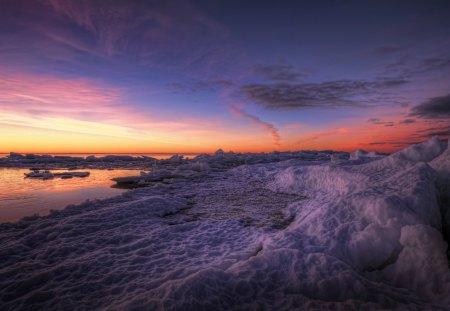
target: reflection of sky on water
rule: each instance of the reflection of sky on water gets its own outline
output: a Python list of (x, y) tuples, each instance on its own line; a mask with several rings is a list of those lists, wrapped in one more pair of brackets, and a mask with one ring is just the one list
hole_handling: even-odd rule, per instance
[(126, 190), (111, 188), (114, 183), (111, 178), (123, 176), (138, 175), (140, 171), (132, 170), (90, 170), (90, 176), (83, 178), (62, 179), (58, 178), (47, 180), (24, 178), (24, 174), (30, 171), (27, 169), (20, 169), (0, 168), (0, 183), (1, 187), (0, 196), (0, 222), (15, 221), (25, 216), (29, 216), (34, 214), (45, 215), (52, 209), (61, 209), (70, 204), (78, 204), (88, 199), (102, 199), (118, 195)]
[[(154, 158), (159, 160), (168, 159), (174, 155), (174, 153), (149, 153), (127, 154), (118, 154), (110, 153), (106, 154), (92, 153), (87, 154), (81, 153), (83, 154), (77, 153), (61, 153), (57, 154), (52, 154), (50, 155), (57, 156), (65, 156), (80, 157), (85, 158), (92, 155), (98, 157), (103, 157), (109, 155), (130, 156), (137, 157), (142, 156), (146, 156)], [(195, 153), (180, 153), (177, 155), (181, 155), (188, 159), (194, 157), (199, 154)], [(0, 158), (9, 156), (9, 153), (0, 153)], [(35, 154), (38, 155), (44, 155), (42, 154)]]

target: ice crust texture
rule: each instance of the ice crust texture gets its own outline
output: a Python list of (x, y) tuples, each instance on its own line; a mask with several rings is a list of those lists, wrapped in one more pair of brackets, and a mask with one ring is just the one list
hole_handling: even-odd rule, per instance
[[(358, 151), (349, 160), (317, 161), (288, 160), (283, 162), (240, 166), (225, 172), (211, 172), (201, 178), (134, 190), (112, 199), (89, 202), (54, 213), (47, 217), (32, 217), (13, 224), (0, 224), (0, 305), (3, 310), (27, 309), (64, 310), (70, 309), (129, 310), (293, 310), (381, 310), (450, 310), (450, 272), (446, 255), (447, 245), (443, 239), (442, 215), (447, 215), (449, 192), (450, 154), (448, 143), (434, 139), (385, 157)], [(194, 169), (202, 172), (215, 165), (210, 158), (208, 165), (202, 164)], [(214, 158), (232, 156), (222, 153)]]

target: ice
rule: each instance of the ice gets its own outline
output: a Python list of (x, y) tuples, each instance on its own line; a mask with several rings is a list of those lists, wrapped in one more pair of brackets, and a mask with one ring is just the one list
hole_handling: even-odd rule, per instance
[[(368, 271), (376, 275), (373, 271), (381, 271), (383, 281), (389, 284), (410, 289), (418, 296), (433, 301), (445, 301), (444, 305), (449, 304), (450, 300), (437, 290), (448, 294), (450, 292), (448, 262), (444, 255), (446, 247), (441, 234), (441, 220), (437, 196), (437, 190), (434, 185), (435, 173), (431, 167), (420, 161), (429, 161), (443, 152), (443, 145), (437, 138), (431, 141), (415, 146), (377, 161), (357, 166), (346, 165), (336, 166), (331, 165), (307, 167), (288, 168), (276, 174), (269, 186), (271, 190), (310, 194), (312, 200), (306, 204), (309, 208), (303, 210), (297, 216), (305, 216), (291, 225), (292, 229), (306, 234), (331, 253), (359, 271)], [(411, 244), (412, 228), (421, 228), (428, 238), (414, 240), (416, 244)], [(420, 269), (432, 269), (433, 261), (441, 265), (433, 273)], [(417, 261), (407, 248), (417, 249)], [(414, 277), (414, 283), (409, 279)]]
[[(366, 151), (361, 149), (359, 149), (355, 151), (350, 153), (349, 158), (351, 160), (358, 160), (366, 162), (371, 160), (375, 158), (383, 157), (384, 155), (373, 151), (369, 152)], [(336, 160), (335, 157), (336, 157), (333, 153), (332, 158), (332, 160)]]
[(368, 155), (368, 152), (364, 150), (360, 149), (359, 149), (351, 153), (350, 154), (350, 160), (356, 160), (360, 159), (360, 158)]
[(260, 154), (242, 154), (222, 151), (188, 160), (179, 158), (167, 167), (141, 173), (136, 179), (145, 182), (148, 187), (129, 191), (118, 197), (101, 201), (91, 201), (56, 212), (47, 217), (30, 217), (16, 223), (0, 225), (0, 299), (4, 309), (72, 309), (82, 305), (84, 309), (121, 310), (232, 310), (256, 309), (303, 310), (446, 310), (450, 304), (450, 275), (445, 238), (449, 191), (450, 152), (447, 143), (434, 139), (388, 156), (356, 152), (348, 162), (346, 153), (313, 151)]
[[(447, 148), (442, 154), (434, 159), (430, 163), (431, 167), (437, 172), (437, 182), (441, 192), (442, 196), (444, 196), (447, 201), (450, 197), (450, 148)], [(447, 145), (450, 145), (450, 138)]]
[(65, 172), (53, 173), (47, 170), (44, 171), (34, 170), (33, 171), (29, 173), (25, 173), (25, 177), (28, 178), (40, 178), (45, 180), (47, 179), (51, 179), (57, 177), (59, 177), (63, 179), (66, 179), (74, 177), (86, 177), (90, 175), (90, 172), (73, 172), (75, 171)]
[(127, 210), (135, 211), (138, 209), (146, 210), (145, 215), (156, 215), (162, 217), (175, 213), (179, 211), (188, 207), (186, 199), (182, 198), (167, 197), (159, 195), (153, 195), (155, 196), (144, 197), (137, 200), (132, 201), (129, 205), (126, 206)]
[(333, 162), (337, 162), (341, 160), (345, 160), (349, 159), (349, 154), (345, 152), (333, 152), (330, 156), (330, 160)]
[[(448, 147), (442, 154), (434, 159), (430, 162), (430, 166), (436, 171), (436, 184), (438, 189), (441, 208), (443, 231), (445, 237), (450, 241), (450, 150)], [(450, 249), (447, 249), (447, 255), (450, 259)], [(449, 141), (450, 144), (450, 138)]]
[(444, 306), (450, 306), (450, 300), (448, 296), (450, 289), (450, 277), (448, 260), (445, 255), (447, 244), (442, 241), (442, 237), (439, 231), (432, 227), (418, 223), (417, 225), (405, 226), (401, 228), (400, 242), (402, 247), (397, 260), (383, 271), (384, 276), (388, 279), (395, 285), (409, 288), (420, 294), (423, 298), (445, 302)]
[(443, 151), (447, 149), (447, 143), (440, 141), (438, 137), (434, 136), (433, 138), (426, 142), (410, 146), (397, 154), (399, 156), (405, 159), (416, 162), (420, 161), (424, 162), (428, 162), (440, 155)]
[(25, 158), (22, 154), (17, 153), (13, 152), (10, 152), (9, 156), (8, 157), (9, 159), (14, 160), (21, 160)]

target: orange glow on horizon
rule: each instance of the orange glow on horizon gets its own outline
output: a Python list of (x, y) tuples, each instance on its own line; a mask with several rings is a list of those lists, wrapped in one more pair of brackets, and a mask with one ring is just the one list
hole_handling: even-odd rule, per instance
[[(74, 132), (14, 125), (6, 125), (2, 124), (2, 138), (0, 144), (0, 153), (16, 152), (21, 153), (43, 153), (54, 154), (63, 153), (67, 154), (86, 153), (118, 154), (167, 153), (211, 153), (220, 148), (226, 151), (245, 152), (260, 152), (306, 150), (328, 150), (353, 151), (357, 149), (364, 149), (368, 151), (391, 152), (397, 151), (407, 146), (408, 138), (411, 133), (421, 129), (422, 126), (398, 128), (394, 131), (385, 127), (373, 126), (359, 126), (336, 129), (284, 136), (281, 146), (275, 146), (269, 137), (263, 133), (250, 133), (244, 137), (240, 137), (234, 133), (222, 134), (212, 131), (210, 135), (193, 135), (183, 143), (183, 139), (165, 141), (163, 137), (153, 140), (147, 135), (135, 135), (128, 133), (122, 136), (107, 135), (101, 132), (94, 134), (86, 132)], [(403, 145), (394, 146), (389, 144), (381, 144), (386, 141), (394, 141), (403, 142)], [(368, 143), (377, 141), (381, 143), (372, 145)], [(300, 135), (304, 139), (297, 139)], [(164, 135), (170, 138), (171, 135)]]
[[(368, 123), (366, 117), (338, 121), (325, 127), (317, 128), (298, 123), (289, 123), (282, 127), (277, 127), (239, 109), (232, 109), (231, 114), (220, 119), (211, 119), (188, 117), (181, 119), (164, 119), (148, 113), (143, 113), (123, 104), (126, 100), (118, 90), (88, 80), (78, 79), (72, 80), (21, 74), (12, 74), (7, 78), (0, 80), (0, 153), (18, 152), (23, 153), (123, 153), (211, 153), (220, 148), (226, 151), (245, 152), (260, 152), (329, 149), (347, 151), (362, 149), (370, 151), (393, 152), (404, 148), (410, 143), (426, 140), (426, 136), (420, 137), (412, 136), (432, 126), (431, 121), (418, 120), (411, 124), (402, 124), (405, 114), (404, 108), (398, 108), (373, 112), (391, 121), (394, 127)], [(238, 116), (240, 120), (233, 119), (233, 114)]]

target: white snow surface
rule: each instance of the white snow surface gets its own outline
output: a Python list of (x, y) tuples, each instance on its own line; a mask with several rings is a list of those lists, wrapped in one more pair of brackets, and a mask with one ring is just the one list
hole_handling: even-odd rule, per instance
[[(446, 211), (439, 198), (449, 197), (450, 155), (448, 144), (434, 139), (386, 157), (372, 157), (357, 151), (352, 160), (326, 161), (304, 161), (296, 159), (266, 164), (245, 165), (223, 172), (211, 172), (198, 179), (176, 181), (170, 184), (159, 183), (152, 187), (129, 191), (121, 196), (103, 201), (91, 201), (53, 213), (47, 217), (30, 217), (16, 223), (0, 225), (0, 305), (2, 310), (72, 310), (343, 310), (450, 310), (450, 270), (446, 255), (447, 245), (443, 238), (441, 213)], [(210, 161), (179, 167), (177, 172), (206, 171), (214, 164)], [(372, 159), (360, 161), (361, 156)]]

